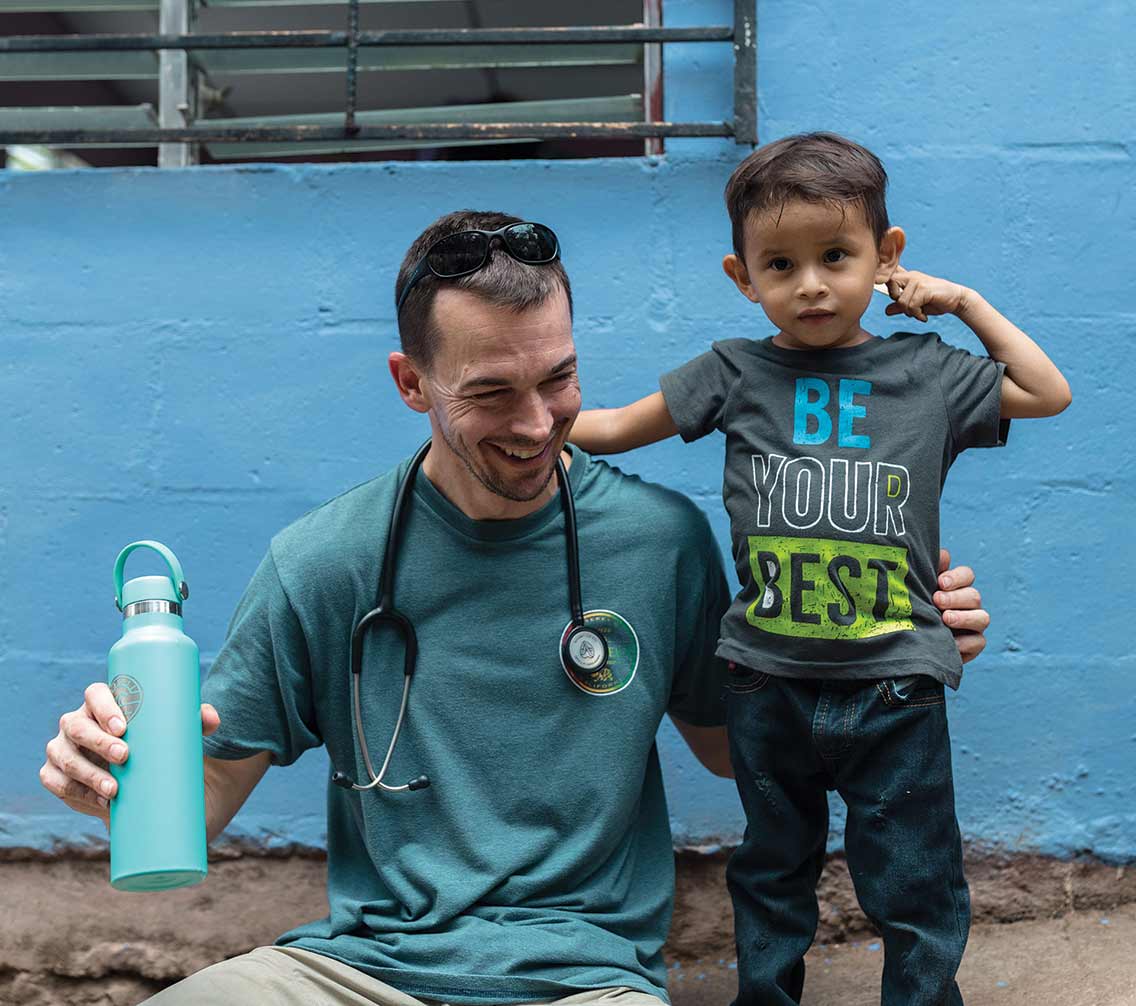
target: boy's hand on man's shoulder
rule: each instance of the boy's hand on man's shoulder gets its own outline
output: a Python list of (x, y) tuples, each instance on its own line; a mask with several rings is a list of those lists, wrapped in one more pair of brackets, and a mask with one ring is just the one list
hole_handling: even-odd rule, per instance
[(894, 302), (886, 307), (886, 315), (905, 314), (925, 323), (930, 315), (959, 314), (964, 310), (972, 291), (962, 285), (924, 273), (898, 267), (887, 283), (887, 292)]

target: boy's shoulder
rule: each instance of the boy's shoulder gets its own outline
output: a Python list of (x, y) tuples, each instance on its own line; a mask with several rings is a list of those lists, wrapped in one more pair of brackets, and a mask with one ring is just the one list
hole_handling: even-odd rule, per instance
[(881, 362), (886, 358), (890, 364), (904, 367), (914, 375), (926, 377), (933, 375), (941, 380), (944, 366), (949, 370), (960, 361), (985, 361), (989, 358), (983, 355), (977, 356), (966, 349), (944, 341), (940, 334), (933, 331), (913, 332), (903, 331), (893, 333), (881, 341), (886, 352), (881, 355)]
[(697, 357), (689, 361), (690, 364), (712, 365), (709, 361), (716, 361), (717, 365), (736, 373), (756, 364), (770, 360), (766, 345), (771, 343), (771, 339), (758, 340), (751, 338), (740, 337), (712, 341), (709, 348)]

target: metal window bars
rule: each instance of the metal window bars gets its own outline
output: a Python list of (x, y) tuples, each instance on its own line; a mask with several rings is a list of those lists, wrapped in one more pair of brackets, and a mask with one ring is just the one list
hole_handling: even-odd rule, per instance
[[(646, 139), (651, 153), (664, 137), (733, 137), (738, 144), (756, 144), (756, 0), (734, 0), (733, 26), (662, 27), (661, 0), (647, 0), (645, 25), (572, 27), (358, 30), (358, 0), (347, 0), (348, 28), (344, 31), (309, 30), (192, 32), (195, 0), (160, 0), (159, 34), (28, 35), (0, 38), (0, 79), (45, 79), (52, 70), (68, 78), (152, 76), (156, 53), (160, 96), (157, 121), (150, 105), (70, 108), (0, 108), (0, 145), (87, 146), (159, 146), (161, 166), (195, 164), (198, 145), (205, 143), (216, 157), (311, 154), (403, 146), (557, 138)], [(361, 68), (431, 69), (440, 66), (542, 66), (604, 63), (604, 53), (623, 53), (643, 45), (646, 101), (637, 96), (360, 111), (356, 107), (356, 76)], [(266, 72), (294, 68), (331, 70), (342, 67), (346, 49), (346, 99), (344, 112), (245, 119), (198, 119), (195, 59), (224, 72)], [(661, 47), (662, 43), (731, 43), (734, 57), (733, 121), (670, 122), (661, 120)], [(45, 0), (0, 1), (0, 9), (65, 10), (85, 6)], [(95, 0), (102, 9), (153, 9), (156, 0)], [(209, 0), (211, 6), (264, 6), (289, 0)], [(106, 54), (114, 54), (115, 67), (108, 67)]]

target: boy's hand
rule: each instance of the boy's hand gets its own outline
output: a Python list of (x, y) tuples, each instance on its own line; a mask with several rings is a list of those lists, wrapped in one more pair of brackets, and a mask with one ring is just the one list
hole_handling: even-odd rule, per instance
[(930, 315), (957, 314), (964, 309), (970, 290), (961, 285), (920, 272), (906, 270), (899, 266), (886, 285), (888, 294), (895, 301), (886, 308), (886, 315), (905, 314), (925, 323)]

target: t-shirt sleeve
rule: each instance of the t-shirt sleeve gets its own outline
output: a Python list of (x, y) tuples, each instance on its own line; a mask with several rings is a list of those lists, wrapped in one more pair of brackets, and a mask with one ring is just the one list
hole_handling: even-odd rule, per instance
[(311, 688), (309, 651), (303, 630), (284, 589), (270, 550), (259, 566), (236, 609), (224, 643), (202, 686), (203, 700), (216, 706), (222, 722), (217, 732), (204, 739), (205, 755), (222, 759), (239, 759), (267, 750), (274, 764), (290, 765), (306, 750), (323, 743), (316, 724)]
[(1001, 390), (1005, 364), (943, 343), (936, 337), (936, 365), (952, 436), (952, 456), (972, 447), (992, 447), (1005, 445), (1010, 421), (1001, 419)]
[(683, 440), (688, 442), (701, 438), (713, 430), (723, 428), (726, 403), (737, 373), (719, 349), (715, 347), (674, 370), (661, 375), (660, 386), (667, 407)]
[[(695, 726), (718, 726), (726, 723), (723, 696), (726, 677), (726, 662), (715, 655), (721, 620), (729, 605), (730, 597), (717, 546), (707, 528), (707, 561), (701, 593), (696, 604), (689, 607), (685, 619), (680, 620), (676, 663), (667, 710), (674, 718)], [(679, 584), (684, 581), (679, 570)]]

